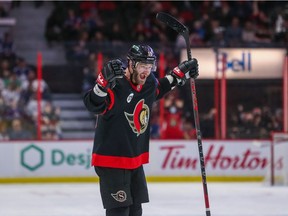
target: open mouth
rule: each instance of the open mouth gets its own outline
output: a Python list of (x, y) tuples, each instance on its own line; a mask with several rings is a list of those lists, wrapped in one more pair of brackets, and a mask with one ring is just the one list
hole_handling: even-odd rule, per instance
[(146, 80), (146, 75), (144, 74), (140, 74), (140, 79), (144, 80), (145, 78)]

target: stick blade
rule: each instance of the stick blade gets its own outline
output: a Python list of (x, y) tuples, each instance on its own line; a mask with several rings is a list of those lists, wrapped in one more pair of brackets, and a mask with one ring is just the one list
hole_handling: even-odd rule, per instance
[(164, 23), (173, 29), (180, 34), (182, 34), (188, 31), (188, 28), (177, 20), (177, 19), (168, 14), (163, 12), (158, 12), (156, 16), (156, 19)]

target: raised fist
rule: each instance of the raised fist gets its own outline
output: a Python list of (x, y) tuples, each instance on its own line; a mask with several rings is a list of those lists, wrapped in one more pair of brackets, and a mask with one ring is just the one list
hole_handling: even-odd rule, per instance
[(102, 90), (107, 91), (108, 87), (109, 88), (111, 89), (115, 87), (117, 78), (123, 78), (124, 74), (124, 71), (122, 67), (122, 62), (118, 59), (114, 60), (112, 60), (107, 63), (103, 68), (103, 69), (99, 74), (96, 81), (97, 84)]
[(183, 86), (187, 80), (191, 78), (195, 79), (198, 77), (199, 73), (198, 63), (197, 59), (194, 58), (190, 60), (187, 60), (181, 63), (176, 67), (171, 72), (170, 74), (177, 80), (177, 84)]

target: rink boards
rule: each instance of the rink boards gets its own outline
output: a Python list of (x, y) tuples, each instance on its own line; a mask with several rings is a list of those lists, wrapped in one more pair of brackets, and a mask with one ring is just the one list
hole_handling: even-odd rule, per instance
[[(94, 169), (90, 167), (91, 154), (93, 142), (89, 140), (83, 141), (12, 141), (0, 143), (0, 182), (43, 182), (96, 181), (98, 180), (94, 173)], [(269, 171), (270, 167), (270, 145), (271, 141), (267, 140), (263, 141), (247, 140), (243, 141), (217, 140), (203, 140), (203, 151), (205, 159), (207, 179), (210, 181), (261, 181)], [(151, 181), (200, 181), (201, 179), (198, 148), (197, 141), (174, 140), (168, 141), (160, 141), (152, 140), (150, 144), (150, 163), (145, 167), (147, 179)], [(282, 169), (281, 165), (284, 158), (280, 157), (275, 159), (275, 163), (279, 164), (278, 169)]]

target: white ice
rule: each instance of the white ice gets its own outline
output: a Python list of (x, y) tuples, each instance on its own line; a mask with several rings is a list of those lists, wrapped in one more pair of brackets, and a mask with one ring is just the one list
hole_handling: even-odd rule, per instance
[[(81, 184), (76, 183), (62, 184), (0, 184), (0, 216), (105, 216), (99, 193), (99, 186), (97, 183)], [(288, 216), (288, 187), (282, 186), (273, 187), (265, 186), (261, 183), (208, 183), (208, 190), (210, 205), (211, 216)], [(150, 203), (143, 204), (143, 216), (206, 216), (203, 194), (202, 183), (148, 183), (150, 195)]]

